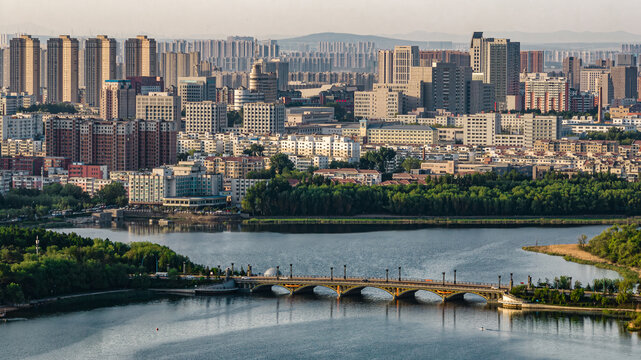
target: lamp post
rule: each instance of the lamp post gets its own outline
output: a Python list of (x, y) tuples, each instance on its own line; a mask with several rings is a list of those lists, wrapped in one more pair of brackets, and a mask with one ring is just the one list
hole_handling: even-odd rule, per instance
[(386, 269), (386, 282), (389, 282), (389, 269)]
[(333, 269), (335, 268), (331, 267), (330, 268), (330, 280), (333, 281)]
[(401, 266), (399, 266), (398, 269), (398, 280), (400, 283), (401, 279)]
[(291, 280), (293, 277), (293, 264), (290, 263), (290, 276), (289, 276)]
[(445, 285), (445, 272), (442, 272), (442, 285)]
[(498, 287), (500, 290), (501, 286), (501, 275), (498, 275)]
[(457, 272), (455, 268), (454, 270), (454, 284), (456, 284), (456, 276)]
[(344, 277), (343, 277), (345, 281), (346, 279), (346, 265), (344, 265)]
[(276, 279), (279, 279), (280, 272), (279, 270), (279, 266), (276, 266)]

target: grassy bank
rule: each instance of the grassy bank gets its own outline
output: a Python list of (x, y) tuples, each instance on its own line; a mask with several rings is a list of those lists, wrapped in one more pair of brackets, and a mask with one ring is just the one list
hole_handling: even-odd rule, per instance
[(607, 225), (635, 223), (641, 219), (633, 218), (612, 216), (594, 217), (474, 217), (400, 217), (371, 215), (373, 216), (342, 217), (256, 217), (242, 221), (246, 225), (279, 225), (302, 224), (356, 224), (360, 225), (373, 224), (406, 224), (436, 226), (558, 226)]
[(572, 244), (567, 244), (565, 245), (531, 246), (523, 247), (523, 250), (541, 253), (554, 256), (561, 256), (567, 261), (573, 262), (586, 265), (592, 265), (603, 269), (612, 270), (618, 272), (623, 278), (630, 279), (638, 282), (641, 278), (641, 270), (622, 265), (615, 264), (605, 259), (599, 258), (588, 252), (579, 248), (578, 245)]

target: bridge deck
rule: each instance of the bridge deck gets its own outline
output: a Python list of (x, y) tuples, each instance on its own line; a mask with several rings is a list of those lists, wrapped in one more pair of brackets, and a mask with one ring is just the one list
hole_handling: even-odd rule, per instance
[(252, 276), (250, 277), (233, 277), (240, 288), (254, 291), (265, 290), (276, 285), (286, 288), (292, 294), (310, 291), (319, 286), (330, 288), (337, 292), (338, 297), (360, 292), (364, 288), (369, 287), (381, 289), (389, 293), (395, 298), (411, 296), (418, 291), (423, 290), (435, 293), (445, 300), (463, 296), (466, 292), (479, 295), (490, 301), (497, 301), (508, 291), (508, 287), (500, 287), (496, 284), (460, 282), (448, 282), (428, 280), (409, 279), (405, 280), (369, 278), (339, 278), (307, 276), (290, 277), (286, 276), (274, 277)]

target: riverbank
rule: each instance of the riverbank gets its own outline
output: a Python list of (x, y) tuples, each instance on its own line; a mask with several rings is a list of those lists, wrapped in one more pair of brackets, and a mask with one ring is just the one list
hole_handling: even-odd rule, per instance
[(641, 221), (641, 217), (607, 216), (539, 217), (462, 217), (420, 217), (376, 215), (363, 215), (351, 217), (255, 217), (241, 221), (243, 225), (284, 225), (307, 224), (352, 224), (356, 225), (387, 224), (393, 225), (400, 224), (433, 226), (438, 227), (448, 227), (511, 226), (574, 226), (628, 224)]
[(0, 306), (0, 315), (2, 314), (6, 315), (12, 312), (22, 310), (29, 309), (46, 304), (49, 304), (64, 300), (74, 299), (86, 297), (119, 294), (130, 292), (134, 291), (134, 289), (119, 289), (115, 290), (111, 290), (67, 295), (44, 298), (40, 299), (32, 300), (27, 303), (21, 304), (17, 304), (14, 306)]
[(605, 259), (596, 256), (583, 249), (577, 244), (558, 244), (556, 245), (532, 246), (523, 247), (524, 250), (556, 256), (562, 256), (565, 260), (588, 265), (593, 265), (605, 269), (617, 271), (623, 277), (638, 280), (641, 276), (641, 269), (637, 268), (619, 265)]

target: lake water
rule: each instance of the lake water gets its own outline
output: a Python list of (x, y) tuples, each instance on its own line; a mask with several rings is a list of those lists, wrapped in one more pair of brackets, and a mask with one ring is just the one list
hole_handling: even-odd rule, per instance
[[(381, 290), (366, 289), (361, 297), (337, 299), (328, 289), (312, 295), (291, 296), (276, 292), (270, 295), (237, 295), (217, 297), (181, 297), (147, 298), (135, 301), (115, 301), (108, 306), (103, 302), (59, 306), (27, 316), (29, 320), (0, 324), (0, 358), (61, 359), (101, 359), (122, 358), (145, 359), (229, 359), (325, 358), (372, 359), (442, 358), (455, 359), (480, 358), (570, 358), (639, 359), (641, 355), (641, 336), (625, 332), (623, 320), (592, 315), (510, 311), (495, 308), (473, 295), (464, 301), (443, 304), (434, 294), (418, 292), (418, 300), (395, 301)], [(106, 229), (60, 229), (94, 237), (106, 237), (116, 241), (149, 241), (166, 245), (198, 262), (211, 266), (235, 264), (252, 264), (256, 272), (279, 264), (287, 273), (291, 262), (296, 274), (328, 275), (330, 265), (342, 273), (342, 264), (347, 264), (348, 276), (383, 276), (387, 267), (393, 275), (401, 265), (404, 277), (440, 279), (443, 270), (450, 279), (455, 268), (460, 281), (496, 282), (499, 274), (507, 281), (511, 271), (517, 284), (531, 275), (534, 280), (568, 275), (585, 283), (597, 278), (618, 276), (614, 272), (567, 262), (561, 258), (522, 251), (521, 246), (538, 244), (571, 243), (582, 233), (592, 237), (606, 228), (602, 226), (559, 228), (394, 229), (365, 227), (271, 227), (264, 231), (221, 231), (163, 232), (158, 229), (132, 226), (128, 230)]]

